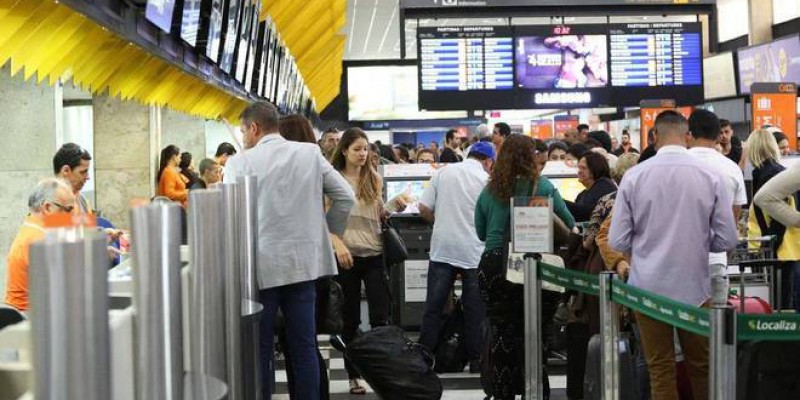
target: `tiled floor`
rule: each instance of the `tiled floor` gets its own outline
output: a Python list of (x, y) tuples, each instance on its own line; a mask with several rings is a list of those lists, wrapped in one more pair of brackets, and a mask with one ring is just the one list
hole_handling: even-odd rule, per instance
[[(326, 336), (320, 336), (320, 347), (322, 355), (328, 360), (331, 397), (331, 400), (374, 400), (379, 399), (366, 384), (368, 391), (367, 395), (349, 395), (349, 387), (342, 354), (336, 350), (331, 348)], [(483, 400), (485, 395), (481, 387), (479, 374), (471, 374), (466, 373), (456, 373), (440, 374), (444, 389), (443, 400)], [(563, 365), (550, 366), (551, 400), (558, 400), (567, 399), (565, 390), (566, 386), (566, 378)], [(276, 393), (272, 400), (288, 400), (289, 398), (283, 361), (278, 361), (276, 375)]]

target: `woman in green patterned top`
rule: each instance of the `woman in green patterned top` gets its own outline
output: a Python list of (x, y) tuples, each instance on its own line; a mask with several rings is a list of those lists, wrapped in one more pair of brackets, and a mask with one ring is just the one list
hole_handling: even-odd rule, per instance
[[(506, 140), (500, 153), (489, 182), (477, 201), (475, 216), (475, 224), (478, 237), (485, 242), (485, 249), (479, 267), (479, 282), (482, 296), (486, 302), (492, 336), (491, 349), (493, 394), (496, 400), (513, 399), (516, 394), (522, 394), (524, 389), (524, 321), (523, 286), (505, 280), (505, 269), (507, 261), (507, 247), (510, 237), (510, 199), (514, 196), (539, 196), (552, 198), (555, 213), (571, 230), (575, 223), (559, 193), (547, 178), (539, 177), (535, 162), (535, 144), (529, 136), (511, 135)], [(549, 392), (546, 378), (544, 391)]]

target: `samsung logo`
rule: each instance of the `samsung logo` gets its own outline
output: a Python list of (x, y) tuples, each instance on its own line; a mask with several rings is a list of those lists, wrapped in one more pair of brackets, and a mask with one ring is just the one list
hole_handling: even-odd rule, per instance
[(550, 93), (536, 93), (534, 97), (534, 101), (536, 105), (547, 104), (588, 104), (592, 102), (591, 93), (587, 92), (554, 92)]

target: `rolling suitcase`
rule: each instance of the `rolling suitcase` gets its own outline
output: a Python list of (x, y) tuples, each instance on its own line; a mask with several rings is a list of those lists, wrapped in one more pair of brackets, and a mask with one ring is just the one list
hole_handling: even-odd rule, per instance
[[(586, 365), (584, 379), (583, 400), (599, 400), (602, 398), (601, 385), (601, 353), (602, 341), (600, 335), (596, 334), (590, 338), (587, 348)], [(629, 340), (627, 336), (623, 335), (620, 339), (619, 344), (619, 350), (620, 380), (619, 384), (620, 394), (620, 400), (636, 400), (640, 399), (636, 376), (636, 367)]]
[(345, 358), (351, 363), (380, 398), (386, 400), (438, 400), (442, 397), (443, 388), (440, 380), (432, 368), (433, 358), (425, 347), (409, 340), (401, 329), (395, 326), (382, 326), (363, 334), (346, 345), (339, 336), (332, 337), (331, 344), (337, 349), (343, 352)]

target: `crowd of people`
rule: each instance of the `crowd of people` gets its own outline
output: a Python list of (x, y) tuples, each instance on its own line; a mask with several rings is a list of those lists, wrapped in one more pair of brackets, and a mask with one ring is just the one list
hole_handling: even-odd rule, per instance
[[(745, 174), (752, 174), (754, 202), (747, 211), (748, 236), (776, 235), (777, 255), (794, 277), (786, 280), (787, 303), (800, 310), (800, 220), (797, 197), (800, 186), (800, 162), (786, 171), (779, 159), (789, 151), (785, 136), (775, 126), (756, 129), (745, 142), (734, 140), (730, 123), (705, 110), (695, 110), (688, 119), (671, 110), (657, 116), (647, 148), (640, 155), (625, 131), (617, 148), (609, 133), (583, 125), (548, 143), (513, 133), (506, 123), (480, 127), (476, 136), (464, 141), (455, 129), (445, 133), (443, 146), (371, 144), (362, 129), (326, 130), (318, 142), (308, 119), (297, 115), (280, 117), (275, 106), (258, 101), (240, 115), (244, 152), (225, 142), (220, 145), (214, 158), (201, 159), (196, 170), (193, 156), (170, 144), (161, 151), (157, 179), (158, 195), (187, 207), (188, 191), (247, 176), (257, 176), (258, 208), (258, 283), (264, 311), (261, 321), (262, 383), (265, 399), (273, 392), (275, 317), (279, 308), (283, 316), (283, 338), (293, 397), (304, 399), (326, 398), (327, 376), (317, 348), (316, 314), (316, 281), (334, 276), (344, 293), (342, 337), (346, 343), (358, 336), (361, 316), (361, 286), (365, 287), (370, 327), (392, 324), (392, 301), (382, 228), (390, 213), (405, 206), (384, 200), (382, 177), (376, 171), (379, 163), (443, 163), (419, 200), (420, 216), (433, 225), (425, 306), (419, 342), (429, 348), (438, 346), (445, 307), (456, 279), (462, 279), (468, 371), (478, 373), (487, 348), (492, 361), (489, 373), (495, 399), (512, 399), (524, 391), (523, 287), (505, 279), (510, 233), (510, 199), (520, 195), (552, 198), (554, 221), (569, 232), (558, 246), (568, 268), (589, 272), (615, 271), (632, 285), (687, 304), (702, 306), (727, 302), (726, 256), (739, 244), (738, 218), (747, 202)], [(42, 217), (54, 213), (92, 212), (80, 191), (87, 180), (91, 156), (77, 145), (66, 144), (53, 159), (55, 177), (41, 181), (28, 198), (30, 211), (11, 247), (6, 302), (21, 310), (27, 310), (27, 249), (31, 242), (44, 236)], [(640, 386), (655, 399), (676, 399), (675, 334), (685, 357), (695, 399), (708, 397), (708, 340), (634, 312), (634, 333), (643, 350), (641, 362), (649, 371)], [(581, 399), (588, 338), (600, 330), (597, 300), (578, 293), (543, 292), (543, 319), (546, 326), (562, 303), (573, 317), (567, 327), (568, 397)], [(541, 174), (547, 161), (571, 161), (577, 166), (578, 179), (585, 188), (574, 201), (564, 200), (552, 182)], [(357, 370), (346, 362), (351, 394), (367, 393)]]

